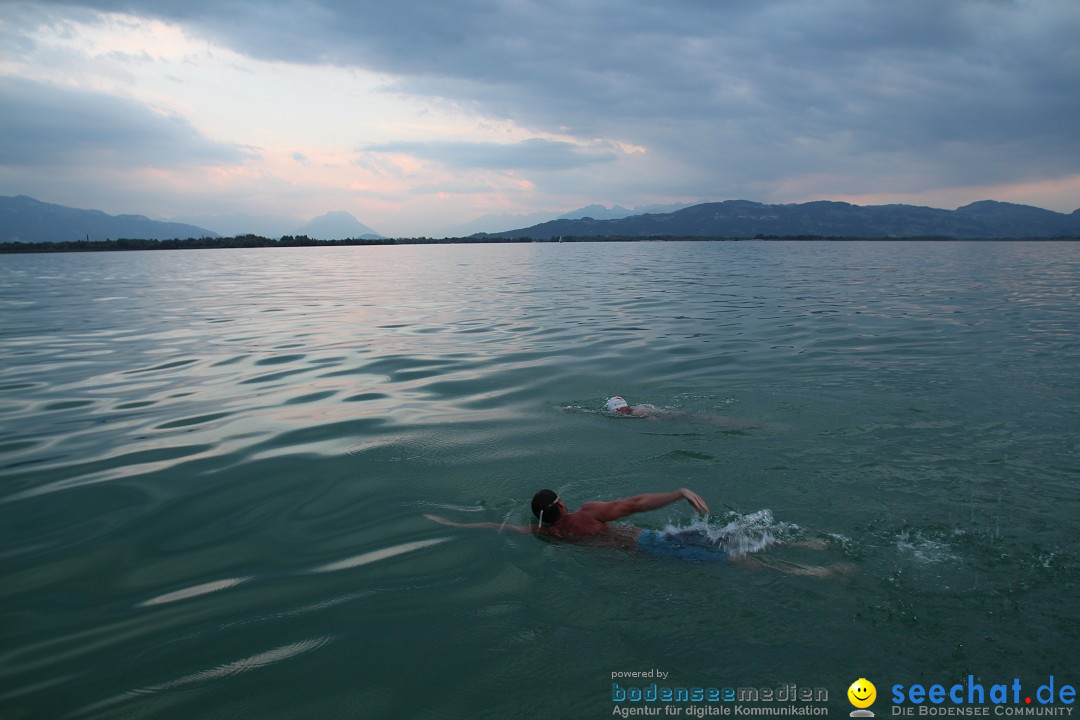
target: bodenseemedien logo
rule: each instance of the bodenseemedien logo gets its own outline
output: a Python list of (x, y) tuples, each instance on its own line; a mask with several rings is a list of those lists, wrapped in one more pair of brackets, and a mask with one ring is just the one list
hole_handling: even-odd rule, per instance
[(851, 703), (856, 709), (850, 713), (850, 717), (874, 717), (874, 713), (868, 709), (873, 703), (876, 698), (876, 688), (871, 682), (864, 678), (860, 678), (852, 683), (847, 692), (848, 698)]

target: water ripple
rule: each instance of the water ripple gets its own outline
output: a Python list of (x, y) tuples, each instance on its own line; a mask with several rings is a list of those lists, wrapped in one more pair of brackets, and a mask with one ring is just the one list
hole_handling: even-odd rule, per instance
[(312, 572), (321, 573), (338, 571), (358, 567), (449, 541), (451, 537), (441, 537), (432, 539), (411, 542), (367, 552), (342, 560), (330, 563), (314, 568)]
[(159, 595), (138, 604), (143, 607), (166, 604), (230, 588), (251, 580), (250, 577), (237, 577), (204, 583), (179, 590)]

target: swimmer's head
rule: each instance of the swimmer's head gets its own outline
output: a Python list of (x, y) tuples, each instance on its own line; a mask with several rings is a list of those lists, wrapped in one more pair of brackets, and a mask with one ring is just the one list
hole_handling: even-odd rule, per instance
[(536, 493), (533, 498), (531, 506), (533, 514), (538, 518), (538, 526), (542, 526), (545, 523), (551, 525), (557, 522), (561, 516), (560, 499), (558, 495), (553, 490), (545, 489)]
[(613, 413), (619, 413), (620, 409), (628, 407), (628, 403), (620, 396), (615, 396), (608, 399), (606, 405), (607, 411)]

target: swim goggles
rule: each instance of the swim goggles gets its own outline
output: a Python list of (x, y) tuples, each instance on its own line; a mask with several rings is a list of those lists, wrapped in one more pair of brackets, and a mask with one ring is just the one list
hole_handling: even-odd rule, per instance
[(547, 506), (541, 510), (538, 516), (538, 528), (542, 527), (542, 521), (543, 513), (551, 508), (560, 501), (560, 497), (556, 495), (556, 498)]

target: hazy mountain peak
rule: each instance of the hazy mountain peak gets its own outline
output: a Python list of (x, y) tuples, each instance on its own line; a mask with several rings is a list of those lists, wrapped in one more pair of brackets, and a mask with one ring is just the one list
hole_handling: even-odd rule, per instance
[(629, 210), (618, 205), (614, 205), (610, 209), (603, 205), (599, 204), (592, 204), (569, 212), (559, 216), (562, 219), (582, 219), (588, 217), (595, 219), (619, 219), (632, 215), (633, 211)]
[(637, 215), (647, 214), (668, 213), (688, 207), (692, 204), (679, 203), (675, 204), (660, 205), (654, 204), (639, 206), (629, 209), (617, 204), (609, 208), (601, 204), (592, 204), (560, 215), (558, 219), (578, 219), (591, 218), (595, 220), (615, 220)]
[(313, 239), (326, 240), (351, 239), (373, 237), (382, 237), (376, 231), (360, 222), (352, 214), (345, 211), (332, 211), (314, 218), (293, 233), (295, 235), (305, 235)]

